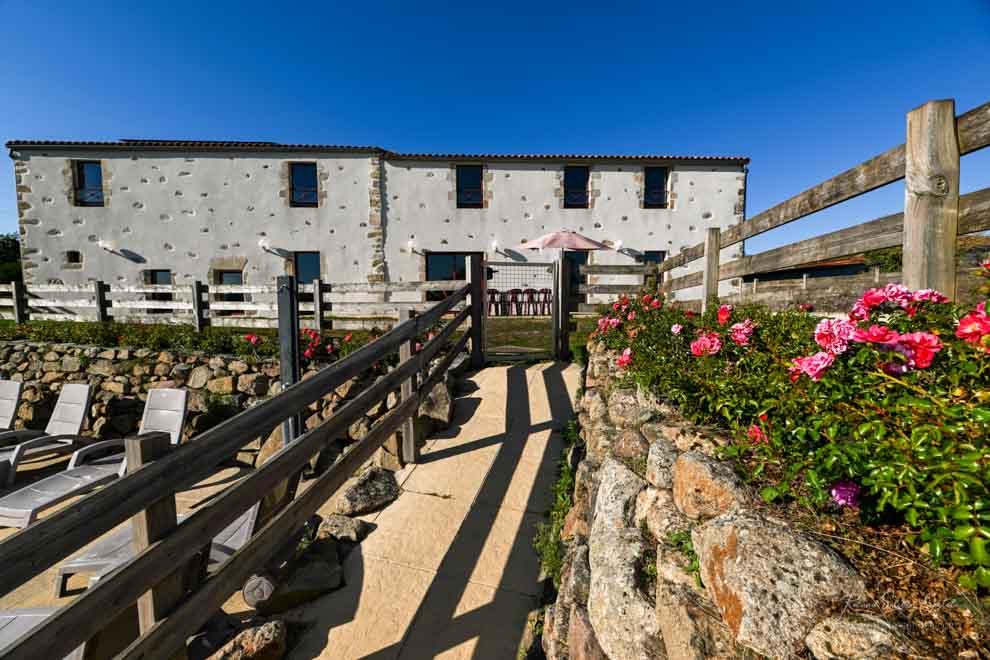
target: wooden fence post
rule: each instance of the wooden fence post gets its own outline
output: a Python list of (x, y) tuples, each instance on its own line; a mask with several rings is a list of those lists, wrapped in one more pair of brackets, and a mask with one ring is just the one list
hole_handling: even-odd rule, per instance
[(321, 333), (324, 331), (323, 308), (323, 298), (322, 294), (324, 285), (322, 279), (314, 279), (313, 284), (314, 294), (313, 292), (314, 310), (313, 314), (316, 331)]
[(717, 303), (719, 284), (719, 260), (721, 233), (720, 227), (709, 227), (706, 232), (704, 260), (703, 281), (702, 313), (706, 311), (711, 302)]
[[(299, 315), (296, 280), (294, 276), (277, 276), (278, 334), (280, 349), (280, 372), (281, 386), (283, 390), (298, 382), (300, 378), (299, 351)], [(292, 442), (299, 434), (301, 427), (301, 416), (297, 414), (286, 419), (282, 425), (282, 434), (283, 446)]]
[(905, 203), (903, 241), (903, 283), (910, 289), (935, 289), (954, 299), (956, 293), (956, 246), (959, 200), (960, 156), (953, 99), (932, 101), (908, 113), (905, 170)]
[[(144, 634), (154, 626), (156, 622), (166, 617), (172, 609), (184, 600), (187, 583), (187, 564), (179, 567), (164, 580), (153, 587), (140, 598), (137, 603), (140, 633)], [(132, 530), (135, 553), (140, 553), (152, 544), (170, 534), (177, 526), (176, 505), (174, 493), (170, 493), (147, 507), (132, 518)], [(127, 438), (124, 443), (128, 474), (132, 473), (148, 463), (163, 457), (168, 453), (171, 441), (169, 434), (156, 432)], [(184, 647), (170, 657), (174, 659), (187, 657)]]
[(483, 256), (479, 252), (469, 256), (470, 262), (471, 330), (471, 367), (478, 370), (485, 365), (484, 328), (484, 320), (486, 308), (485, 294), (486, 286), (486, 270)]
[(196, 332), (201, 332), (206, 322), (203, 311), (202, 297), (204, 290), (202, 283), (197, 280), (190, 287), (192, 302), (193, 327)]
[(106, 294), (107, 288), (103, 281), (94, 281), (94, 289), (96, 309), (96, 317), (98, 322), (107, 322), (109, 319), (108, 308)]
[[(416, 415), (415, 413), (407, 418), (401, 426), (402, 444), (401, 448), (396, 447), (395, 455), (399, 458), (399, 464), (404, 465), (408, 463), (418, 463), (420, 458), (417, 433)], [(410, 399), (418, 388), (418, 372), (401, 382), (401, 402)], [(414, 346), (415, 338), (401, 344), (399, 348), (399, 360), (400, 364), (410, 359), (414, 359)], [(399, 310), (398, 322), (401, 324), (414, 318), (412, 310), (405, 308)]]
[(15, 323), (20, 324), (28, 321), (27, 310), (25, 288), (21, 281), (15, 280), (11, 282), (11, 290), (13, 311)]

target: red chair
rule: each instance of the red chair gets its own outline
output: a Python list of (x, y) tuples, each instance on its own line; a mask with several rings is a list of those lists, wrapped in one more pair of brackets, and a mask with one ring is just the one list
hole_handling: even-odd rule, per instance
[(521, 297), (522, 293), (522, 289), (510, 289), (508, 292), (508, 315), (514, 315), (516, 316), (521, 315), (521, 306), (522, 302)]
[(552, 314), (552, 290), (548, 288), (542, 288), (538, 291), (539, 295), (539, 302), (540, 314), (548, 316)]
[(537, 290), (530, 288), (528, 288), (523, 291), (523, 314), (534, 316), (538, 314), (537, 296)]
[(500, 314), (501, 298), (501, 292), (497, 289), (490, 288), (488, 291), (488, 314), (496, 316)]

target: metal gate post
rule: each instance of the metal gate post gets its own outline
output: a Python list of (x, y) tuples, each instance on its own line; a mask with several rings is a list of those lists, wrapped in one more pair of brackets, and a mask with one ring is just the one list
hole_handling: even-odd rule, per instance
[(551, 309), (552, 337), (552, 357), (555, 359), (560, 359), (560, 276), (560, 263), (562, 258), (556, 262), (554, 262), (552, 270), (553, 276)]
[[(283, 390), (298, 382), (300, 377), (299, 350), (299, 331), (298, 302), (296, 280), (294, 276), (278, 276), (277, 281), (278, 332), (280, 348), (280, 368), (281, 386)], [(282, 424), (283, 446), (287, 445), (298, 437), (301, 426), (301, 417), (298, 413), (285, 420)]]
[(484, 331), (486, 304), (486, 268), (484, 258), (479, 252), (469, 255), (470, 264), (471, 330), (471, 365), (473, 369), (481, 369), (485, 363)]
[(570, 355), (569, 340), (570, 329), (571, 293), (571, 269), (575, 266), (562, 255), (560, 263), (560, 283), (559, 287), (560, 299), (559, 330), (560, 348), (559, 359), (569, 359)]

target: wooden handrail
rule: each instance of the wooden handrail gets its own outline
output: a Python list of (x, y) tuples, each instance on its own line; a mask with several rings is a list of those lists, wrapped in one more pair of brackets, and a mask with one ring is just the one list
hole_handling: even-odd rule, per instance
[[(147, 548), (19, 640), (5, 658), (29, 658), (64, 655), (99, 632), (112, 617), (124, 610), (152, 585), (156, 584), (289, 475), (299, 471), (316, 452), (414, 374), (419, 373), (471, 314), (468, 308), (455, 317), (420, 351), (361, 392), (327, 420), (277, 452), (270, 460), (193, 514), (167, 536)], [(244, 412), (157, 461), (81, 500), (77, 506), (90, 514), (106, 506), (97, 522), (89, 514), (86, 533), (80, 532), (76, 518), (56, 514), (42, 520), (0, 544), (5, 561), (0, 570), (0, 581), (16, 586), (144, 508), (133, 500), (144, 502), (154, 490), (153, 501), (197, 481), (212, 472), (221, 454), (246, 442), (270, 428), (339, 384), (342, 374), (362, 371), (368, 364), (395, 351), (397, 347), (433, 325), (472, 291), (468, 285), (421, 315), (393, 329), (390, 333), (262, 404)], [(183, 640), (235, 591), (262, 559), (263, 553), (305, 519), (415, 411), (421, 398), (436, 384), (471, 337), (466, 332), (413, 395), (376, 423), (369, 435), (346, 452), (344, 458), (280, 513), (182, 606), (134, 644), (125, 657), (142, 657), (146, 650)], [(39, 549), (31, 561), (24, 558), (22, 548), (43, 538), (59, 547)], [(212, 603), (221, 598), (209, 611), (198, 609), (204, 600)], [(277, 413), (263, 418), (258, 409)]]

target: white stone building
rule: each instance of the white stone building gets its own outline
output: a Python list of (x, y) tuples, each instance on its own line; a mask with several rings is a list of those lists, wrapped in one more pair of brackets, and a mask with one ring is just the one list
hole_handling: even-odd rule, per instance
[(235, 142), (124, 140), (117, 142), (15, 141), (6, 143), (14, 163), (25, 280), (30, 284), (82, 284), (99, 279), (112, 286), (154, 283), (270, 283), (277, 274), (296, 273), (303, 281), (318, 276), (328, 282), (415, 281), (456, 275), (465, 253), (485, 253), (491, 261), (549, 261), (557, 258), (556, 251), (513, 250), (520, 242), (565, 227), (622, 248), (574, 256), (593, 263), (616, 264), (659, 259), (702, 241), (707, 226), (729, 227), (744, 219), (747, 157), (405, 154), (372, 147)]

